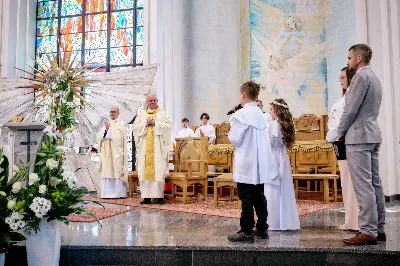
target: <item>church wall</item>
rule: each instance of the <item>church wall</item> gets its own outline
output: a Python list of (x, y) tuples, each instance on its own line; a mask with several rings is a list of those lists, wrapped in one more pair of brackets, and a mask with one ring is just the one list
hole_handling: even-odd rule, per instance
[(204, 111), (210, 115), (210, 123), (220, 123), (230, 118), (226, 114), (228, 110), (239, 103), (239, 88), (241, 84), (240, 69), (240, 0), (203, 0), (201, 1), (187, 1), (185, 22), (187, 36), (184, 39), (184, 45), (186, 48), (185, 62), (187, 63), (184, 75), (185, 92), (187, 92), (186, 115), (190, 120), (192, 125), (196, 125), (200, 124), (200, 116)]
[(1, 36), (0, 41), (0, 77), (7, 77), (26, 76), (22, 73), (14, 68), (16, 67), (24, 69), (26, 64), (33, 65), (33, 61), (30, 57), (34, 58), (35, 54), (36, 9), (36, 1), (32, 0), (1, 0), (0, 5), (1, 22), (0, 25), (1, 29), (0, 32)]

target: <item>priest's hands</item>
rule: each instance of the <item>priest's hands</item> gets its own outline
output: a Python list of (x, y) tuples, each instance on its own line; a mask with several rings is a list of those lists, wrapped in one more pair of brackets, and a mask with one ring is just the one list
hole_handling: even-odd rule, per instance
[(110, 121), (109, 123), (108, 121), (104, 123), (105, 126), (107, 130), (110, 128)]
[(155, 124), (155, 120), (152, 118), (148, 118), (146, 124), (146, 126), (154, 126)]

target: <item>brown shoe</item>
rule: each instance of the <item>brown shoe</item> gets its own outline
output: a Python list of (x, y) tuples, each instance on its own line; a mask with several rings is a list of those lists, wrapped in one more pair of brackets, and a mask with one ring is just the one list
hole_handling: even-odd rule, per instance
[(386, 241), (386, 235), (383, 231), (383, 233), (378, 233), (377, 240), (380, 241)]
[(377, 243), (377, 238), (362, 233), (358, 233), (357, 235), (351, 238), (342, 240), (343, 242), (349, 245), (376, 245)]

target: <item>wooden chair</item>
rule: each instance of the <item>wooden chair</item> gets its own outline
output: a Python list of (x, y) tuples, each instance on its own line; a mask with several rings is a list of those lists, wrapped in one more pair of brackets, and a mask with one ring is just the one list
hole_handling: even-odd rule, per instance
[(296, 119), (295, 117), (294, 121), (296, 136), (296, 141), (324, 140), (325, 136), (325, 121), (312, 114), (305, 114)]
[[(296, 198), (298, 198), (299, 190), (299, 180), (307, 180), (307, 190), (303, 192), (316, 192), (320, 191), (324, 193), (324, 201), (329, 202), (330, 200), (337, 201), (337, 182), (338, 176), (336, 173), (336, 157), (332, 145), (323, 141), (306, 141), (302, 142), (297, 142), (292, 150), (296, 151), (295, 166), (293, 177), (295, 184), (295, 188)], [(299, 167), (312, 167), (317, 169), (323, 166), (331, 168), (331, 173), (299, 173)], [(309, 185), (309, 182), (317, 182), (320, 181), (320, 190), (318, 190), (318, 183), (315, 186), (313, 191)], [(332, 181), (332, 189), (329, 188), (330, 181)]]
[(216, 130), (216, 139), (215, 144), (231, 144), (231, 143), (228, 138), (228, 136), (230, 129), (230, 123), (227, 121), (225, 121), (220, 124), (215, 126)]
[[(241, 204), (239, 200), (235, 201), (234, 196), (234, 190), (237, 189), (237, 183), (233, 180), (233, 176), (232, 173), (225, 173), (219, 176), (218, 176), (213, 179), (214, 185), (214, 199), (213, 203), (216, 208), (220, 205), (233, 204), (237, 204), (240, 208)], [(218, 188), (221, 188), (225, 186), (229, 186), (230, 190), (229, 201), (223, 200), (219, 200), (218, 195)]]
[[(173, 183), (172, 196), (178, 200), (182, 200), (185, 205), (188, 201), (188, 187), (193, 185), (193, 198), (200, 198), (204, 201), (207, 196), (207, 173), (208, 153), (207, 149), (208, 145), (208, 139), (201, 137), (197, 138), (176, 138), (176, 147), (174, 160), (176, 172), (170, 172), (165, 181)], [(202, 185), (202, 196), (196, 196), (196, 184)], [(182, 188), (182, 197), (178, 197), (176, 192), (178, 186)]]
[(136, 171), (130, 171), (128, 172), (129, 186), (129, 198), (132, 198), (135, 192), (136, 193), (137, 193), (138, 181), (138, 172)]

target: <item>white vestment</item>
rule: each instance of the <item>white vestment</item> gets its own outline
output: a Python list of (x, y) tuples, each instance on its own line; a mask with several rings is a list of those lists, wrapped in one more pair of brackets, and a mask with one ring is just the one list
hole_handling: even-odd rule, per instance
[(281, 125), (275, 120), (269, 125), (268, 130), (270, 138), (274, 171), (273, 170), (274, 177), (265, 183), (264, 193), (267, 200), (268, 216), (267, 220), (269, 226), (269, 230), (299, 230), (300, 226), (299, 217), (296, 202), (290, 163), (286, 148), (283, 142), (281, 129)]
[(228, 137), (231, 143), (235, 146), (234, 161), (233, 178), (235, 182), (255, 185), (258, 184), (264, 184), (267, 180), (271, 178), (270, 168), (271, 154), (270, 140), (268, 135), (267, 124), (264, 114), (262, 112), (257, 106), (255, 102), (244, 104), (244, 107), (233, 114), (229, 120), (231, 127)]
[(176, 138), (182, 138), (195, 137), (195, 133), (194, 132), (191, 128), (187, 127), (188, 128), (182, 128), (177, 134)]
[(271, 124), (273, 121), (272, 117), (269, 112), (265, 112), (264, 115), (267, 122), (267, 125)]
[(99, 170), (101, 173), (101, 198), (122, 198), (127, 197), (128, 168), (127, 155), (127, 147), (126, 124), (123, 120), (120, 119), (110, 120), (110, 126), (107, 132), (104, 125), (98, 134), (99, 150), (100, 155)]
[(209, 137), (209, 144), (214, 144), (214, 142), (216, 138), (216, 134), (215, 129), (212, 125), (208, 124), (204, 125), (201, 125), (198, 129), (197, 127), (195, 134), (196, 137), (200, 137), (201, 136), (200, 132), (200, 128), (203, 131), (206, 137)]
[(137, 147), (137, 158), (136, 156), (137, 163), (138, 177), (140, 182), (141, 196), (143, 198), (164, 198), (164, 191), (165, 177), (168, 173), (168, 157), (170, 149), (170, 144), (172, 125), (168, 117), (164, 111), (160, 109), (155, 115), (154, 136), (154, 166), (155, 172), (154, 181), (147, 181), (145, 176), (146, 154), (146, 138), (147, 128), (146, 124), (147, 118), (147, 111), (143, 111), (139, 113), (132, 127), (133, 133)]

